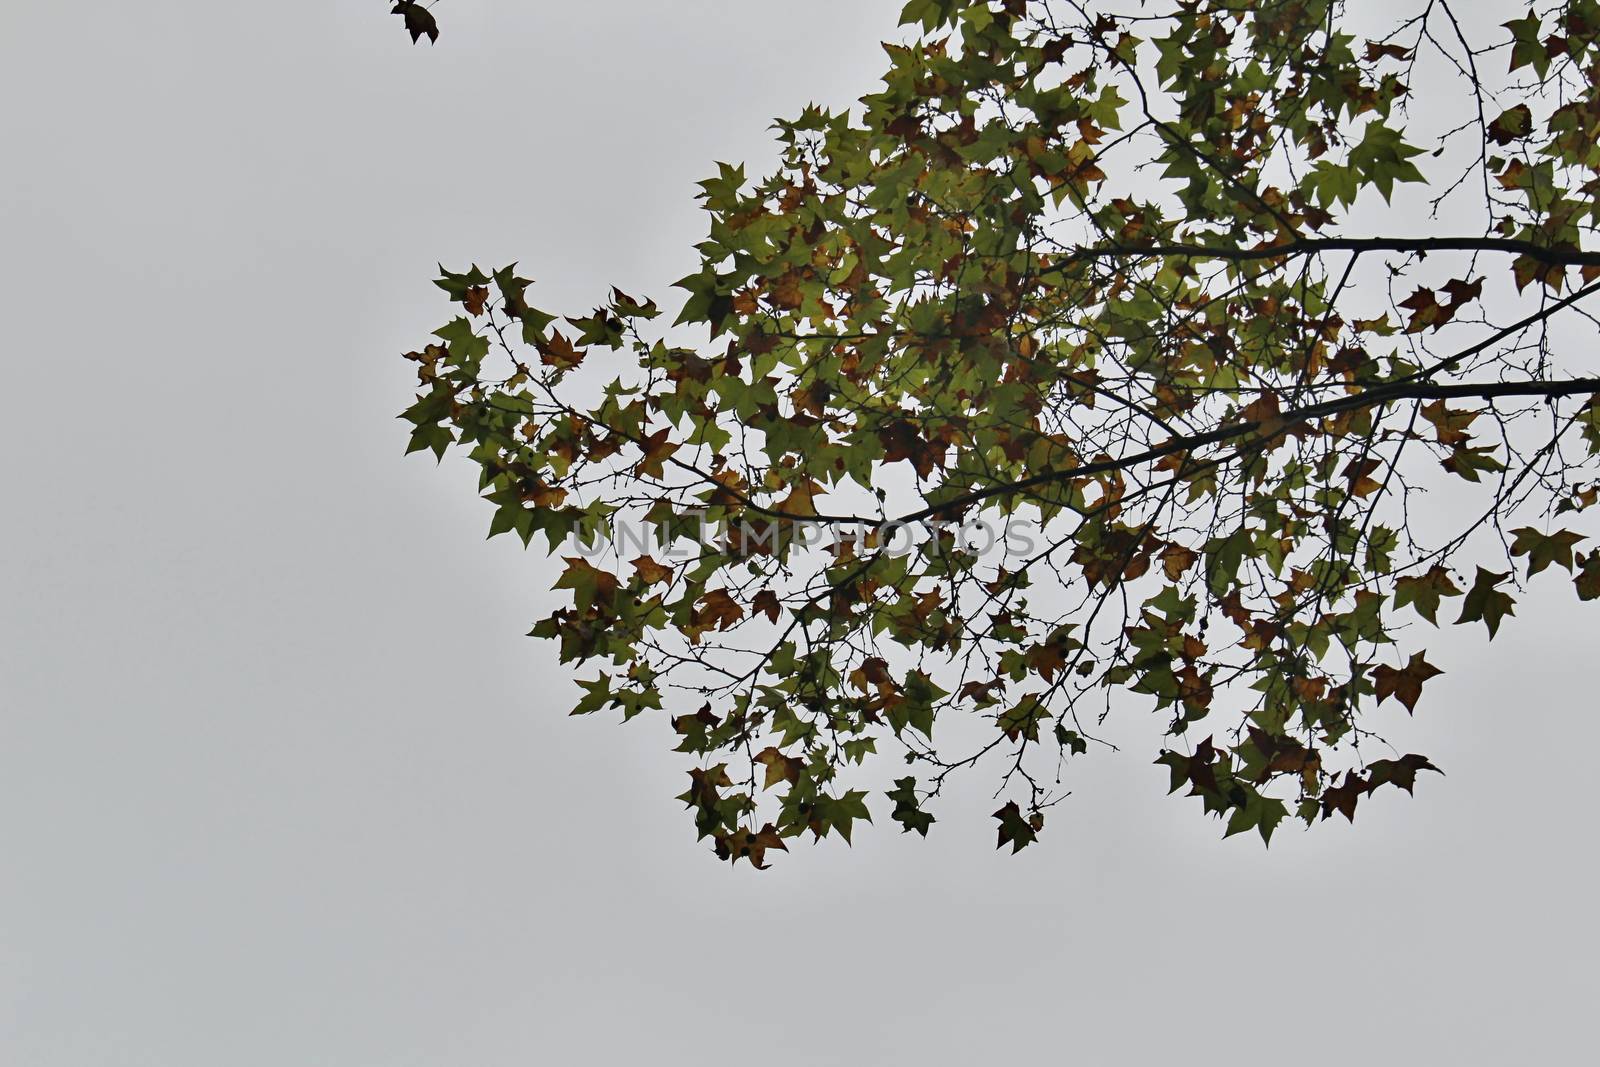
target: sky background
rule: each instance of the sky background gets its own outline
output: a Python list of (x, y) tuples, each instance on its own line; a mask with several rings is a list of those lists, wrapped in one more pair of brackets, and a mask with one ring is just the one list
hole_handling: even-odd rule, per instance
[(720, 864), (695, 842), (664, 717), (629, 724), (563, 717), (575, 691), (552, 646), (521, 636), (554, 606), (551, 563), (506, 539), (483, 541), (490, 514), (465, 463), (402, 457), (414, 369), (397, 357), (448, 317), (433, 265), (520, 261), (541, 306), (587, 311), (610, 283), (667, 300), (705, 226), (691, 196), (716, 159), (770, 162), (769, 120), (814, 99), (839, 107), (873, 87), (896, 0), (537, 3), (443, 0), (440, 46), (412, 48), (385, 0), (253, 3), (8, 3), (0, 39), (0, 248), (6, 438), (0, 489), (0, 1063), (22, 1067), (502, 1067), (532, 1063), (964, 1064), (981, 1062), (1222, 1063), (1581, 1062), (1597, 994), (1594, 829), (1595, 618), (1550, 580), (1489, 649), (1478, 627), (1449, 632), (1429, 656), (1442, 669), (1414, 723), (1389, 703), (1382, 726), (1449, 772), (1363, 803), (1357, 822), (1225, 840), (1192, 800), (1170, 797), (1152, 745), (1085, 761), (1036, 849), (996, 854), (986, 782), (944, 800), (929, 841), (900, 836), (883, 809), (854, 845), (799, 846), (764, 874)]

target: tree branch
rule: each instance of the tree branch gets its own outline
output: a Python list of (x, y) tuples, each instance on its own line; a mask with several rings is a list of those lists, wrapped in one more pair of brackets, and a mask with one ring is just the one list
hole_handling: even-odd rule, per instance
[[(1510, 396), (1560, 397), (1586, 393), (1600, 394), (1600, 377), (1548, 382), (1459, 383), (1447, 386), (1429, 382), (1403, 382), (1362, 391), (1356, 394), (1285, 411), (1271, 422), (1285, 429), (1296, 424), (1400, 400), (1466, 398), (1486, 400)], [(936, 506), (927, 507), (900, 517), (897, 523), (910, 523), (957, 511), (992, 498), (1066, 479), (1082, 478), (1131, 468), (1178, 453), (1255, 434), (1268, 425), (1260, 419), (1227, 424), (1207, 432), (1178, 438), (1130, 456), (1069, 468), (1048, 470), (1016, 482), (993, 485)]]
[(1484, 237), (1372, 238), (1329, 237), (1325, 238), (1302, 238), (1283, 243), (1245, 248), (1194, 244), (1114, 245), (1080, 248), (1062, 257), (1055, 265), (1059, 267), (1079, 262), (1126, 256), (1164, 256), (1220, 259), (1239, 262), (1306, 256), (1335, 251), (1364, 252), (1385, 252), (1483, 251), (1514, 253), (1551, 265), (1600, 266), (1600, 252), (1553, 248), (1518, 239)]

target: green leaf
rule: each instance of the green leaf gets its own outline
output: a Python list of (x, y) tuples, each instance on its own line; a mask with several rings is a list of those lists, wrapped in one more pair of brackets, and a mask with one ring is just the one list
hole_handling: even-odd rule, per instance
[(1015, 801), (1010, 801), (992, 815), (999, 822), (997, 849), (1011, 844), (1013, 854), (1036, 842), (1038, 833), (1043, 824), (1042, 814), (1036, 811), (1028, 818), (1024, 818), (1020, 809)]
[(1574, 566), (1574, 547), (1587, 538), (1572, 531), (1562, 530), (1552, 534), (1546, 534), (1534, 528), (1526, 527), (1512, 531), (1514, 540), (1510, 551), (1513, 557), (1528, 556), (1528, 576), (1537, 574), (1552, 564), (1558, 565), (1571, 572)]
[(926, 837), (928, 830), (936, 820), (934, 816), (922, 809), (916, 790), (917, 779), (913, 776), (895, 780), (895, 788), (885, 793), (895, 806), (891, 818), (902, 825), (902, 832), (916, 831), (922, 836)]
[(1510, 572), (1494, 573), (1479, 566), (1474, 584), (1466, 595), (1461, 614), (1457, 621), (1458, 625), (1478, 621), (1483, 621), (1492, 639), (1496, 635), (1502, 618), (1514, 614), (1514, 597), (1496, 588), (1510, 577)]
[(1420, 616), (1437, 627), (1437, 612), (1441, 598), (1462, 596), (1462, 592), (1452, 581), (1449, 571), (1436, 564), (1423, 576), (1403, 577), (1397, 580), (1393, 602), (1396, 609), (1411, 605)]

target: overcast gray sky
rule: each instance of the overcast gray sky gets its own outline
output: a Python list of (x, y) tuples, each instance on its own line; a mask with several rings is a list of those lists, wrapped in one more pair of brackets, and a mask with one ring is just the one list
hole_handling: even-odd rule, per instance
[(532, 1063), (966, 1064), (1016, 1057), (1096, 1063), (1344, 1063), (1571, 1063), (1587, 1059), (1600, 946), (1594, 899), (1594, 619), (1557, 592), (1528, 601), (1492, 648), (1463, 628), (1429, 655), (1443, 669), (1415, 723), (1393, 710), (1382, 725), (1449, 772), (1365, 803), (1356, 826), (1284, 827), (1269, 853), (1253, 835), (1225, 841), (1140, 748), (1088, 760), (1039, 845), (1014, 858), (995, 852), (983, 782), (941, 804), (931, 839), (901, 838), (892, 824), (788, 856), (765, 874), (722, 866), (694, 842), (663, 720), (566, 719), (573, 685), (549, 646), (521, 636), (550, 605), (551, 564), (507, 540), (483, 541), (489, 516), (465, 464), (402, 457), (413, 370), (398, 358), (448, 314), (429, 280), (434, 263), (521, 261), (546, 306), (586, 310), (609, 283), (667, 298), (704, 230), (691, 187), (719, 159), (769, 161), (767, 122), (813, 99), (840, 106), (872, 87), (898, 0), (695, 0), (566, 4), (443, 0), (441, 45), (412, 48), (383, 1), (9, 3), (0, 35), (0, 248), (6, 439), (0, 474), (0, 1063), (22, 1067), (507, 1067)]

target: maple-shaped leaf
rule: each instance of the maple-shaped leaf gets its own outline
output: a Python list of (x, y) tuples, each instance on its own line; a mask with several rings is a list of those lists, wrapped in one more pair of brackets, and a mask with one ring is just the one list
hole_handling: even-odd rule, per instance
[(536, 345), (544, 364), (565, 370), (574, 368), (581, 364), (588, 350), (574, 347), (573, 342), (558, 331), (552, 331), (548, 340), (540, 340)]
[(1420, 288), (1405, 300), (1400, 302), (1399, 306), (1411, 312), (1406, 332), (1419, 332), (1431, 326), (1436, 327), (1449, 320), (1449, 307), (1440, 304), (1434, 291), (1427, 288)]
[(1444, 673), (1426, 661), (1422, 651), (1412, 656), (1404, 668), (1397, 669), (1384, 665), (1377, 666), (1373, 671), (1377, 698), (1380, 702), (1392, 695), (1398, 698), (1408, 711), (1414, 713), (1415, 706), (1420, 697), (1423, 683)]
[(1523, 66), (1532, 65), (1542, 79), (1550, 61), (1546, 49), (1540, 42), (1541, 20), (1531, 9), (1524, 18), (1511, 21), (1501, 24), (1511, 32), (1513, 41), (1509, 70), (1514, 72)]
[(643, 555), (631, 561), (636, 573), (646, 586), (663, 583), (669, 581), (674, 573), (672, 568), (658, 562), (648, 555)]
[(763, 788), (769, 789), (784, 782), (794, 783), (798, 781), (804, 765), (802, 761), (789, 756), (774, 746), (768, 746), (754, 757), (755, 762), (763, 766), (766, 772)]
[(1500, 623), (1505, 616), (1514, 614), (1514, 597), (1496, 588), (1510, 577), (1510, 572), (1496, 573), (1479, 567), (1473, 587), (1466, 595), (1457, 625), (1478, 621), (1483, 621), (1492, 639), (1497, 633)]
[(1483, 473), (1504, 471), (1505, 465), (1495, 456), (1495, 450), (1492, 446), (1480, 448), (1456, 445), (1450, 455), (1441, 461), (1441, 466), (1445, 469), (1469, 482), (1479, 482)]
[(1410, 58), (1413, 50), (1397, 44), (1367, 40), (1365, 50), (1365, 57), (1368, 62), (1374, 62), (1386, 57), (1404, 61)]
[(1437, 611), (1441, 598), (1462, 596), (1462, 592), (1452, 581), (1449, 571), (1436, 564), (1424, 575), (1397, 579), (1393, 603), (1396, 609), (1410, 605), (1426, 620), (1437, 626)]
[(649, 435), (639, 443), (643, 456), (635, 468), (635, 473), (643, 477), (659, 479), (664, 477), (664, 463), (678, 451), (680, 446), (668, 440), (672, 428), (666, 428)]
[(1013, 854), (1037, 841), (1038, 831), (1043, 827), (1043, 813), (1035, 812), (1028, 818), (1024, 818), (1016, 801), (1010, 801), (992, 815), (999, 822), (997, 848), (1002, 848), (1008, 844), (1012, 846)]
[(1510, 554), (1515, 557), (1529, 556), (1528, 572), (1531, 577), (1555, 563), (1571, 573), (1574, 566), (1574, 547), (1587, 538), (1572, 531), (1564, 530), (1547, 535), (1532, 527), (1512, 531), (1514, 538)]
[(1040, 723), (1053, 717), (1045, 710), (1037, 694), (1028, 694), (1017, 704), (997, 717), (997, 724), (1009, 740), (1015, 741), (1022, 737), (1036, 742), (1040, 736), (1038, 732)]
[(591, 681), (577, 680), (578, 686), (585, 691), (585, 695), (572, 710), (569, 714), (576, 716), (594, 713), (613, 701), (610, 677), (603, 674)]
[(1445, 287), (1444, 292), (1450, 298), (1448, 303), (1441, 302), (1433, 290), (1423, 287), (1398, 305), (1412, 312), (1407, 328), (1407, 333), (1416, 333), (1428, 328), (1438, 329), (1448, 323), (1463, 306), (1481, 297), (1484, 285), (1484, 279), (1473, 280), (1453, 279)]
[(1369, 793), (1376, 789), (1379, 785), (1392, 784), (1404, 790), (1408, 793), (1412, 793), (1417, 773), (1424, 770), (1444, 774), (1425, 757), (1417, 754), (1407, 754), (1396, 760), (1380, 759), (1371, 763), (1368, 768), (1370, 783), (1367, 788)]
[(946, 448), (942, 441), (926, 439), (917, 426), (905, 419), (896, 419), (879, 430), (878, 435), (884, 449), (884, 463), (890, 463), (903, 460), (911, 463), (920, 478), (927, 478), (937, 465), (942, 464)]
[(717, 843), (717, 854), (721, 857), (735, 863), (741, 858), (748, 859), (757, 870), (766, 870), (771, 866), (764, 861), (769, 848), (787, 852), (787, 846), (777, 828), (769, 822), (758, 831), (740, 830), (720, 838)]
[(889, 673), (887, 661), (878, 657), (868, 657), (849, 675), (849, 680), (863, 693), (869, 692), (869, 686), (875, 686), (880, 693), (886, 696), (899, 694), (900, 690)]
[(902, 825), (902, 832), (916, 831), (925, 838), (929, 829), (936, 820), (932, 814), (922, 810), (916, 790), (917, 780), (914, 776), (895, 780), (895, 789), (885, 791), (887, 796), (895, 805), (890, 817)]
[(1519, 294), (1535, 281), (1540, 281), (1551, 291), (1560, 291), (1564, 286), (1566, 275), (1566, 267), (1562, 264), (1550, 262), (1532, 255), (1524, 254), (1516, 257), (1512, 264), (1514, 280)]
[(563, 557), (567, 567), (554, 585), (554, 589), (568, 589), (573, 591), (576, 607), (582, 612), (598, 601), (603, 604), (609, 602), (618, 590), (619, 584), (617, 576), (610, 572), (598, 569), (580, 557)]
[(698, 606), (693, 615), (693, 625), (697, 631), (729, 629), (744, 617), (744, 609), (734, 600), (726, 589), (718, 589), (705, 594), (697, 601)]
[(1370, 476), (1384, 464), (1381, 460), (1356, 457), (1349, 462), (1341, 472), (1341, 476), (1349, 481), (1351, 494), (1359, 498), (1365, 498), (1382, 489), (1382, 483)]
[(1027, 652), (1025, 661), (1028, 668), (1039, 674), (1047, 681), (1053, 680), (1055, 674), (1067, 666), (1066, 653), (1071, 650), (1061, 643), (1050, 642), (1034, 646)]
[(431, 43), (436, 43), (440, 33), (435, 16), (422, 4), (408, 0), (402, 0), (393, 7), (391, 14), (401, 15), (414, 45), (426, 34)]
[(1485, 284), (1483, 277), (1474, 280), (1458, 279), (1453, 279), (1446, 284), (1444, 288), (1445, 293), (1451, 298), (1451, 311), (1456, 311), (1466, 304), (1479, 299), (1482, 295)]
[(781, 613), (781, 603), (776, 593), (770, 589), (762, 589), (755, 597), (752, 603), (752, 610), (757, 613), (765, 614), (772, 623), (777, 623)]
[(567, 490), (557, 486), (549, 486), (536, 481), (524, 491), (524, 500), (540, 508), (558, 508), (562, 506), (568, 495)]
[(1359, 799), (1370, 792), (1368, 781), (1352, 771), (1347, 771), (1343, 783), (1335, 787), (1331, 787), (1324, 791), (1321, 798), (1322, 814), (1324, 819), (1329, 818), (1336, 811), (1343, 815), (1352, 824)]
[(1464, 444), (1471, 438), (1466, 429), (1483, 413), (1479, 411), (1453, 411), (1448, 408), (1445, 401), (1441, 399), (1422, 406), (1419, 413), (1434, 426), (1437, 439), (1440, 444), (1453, 448)]

